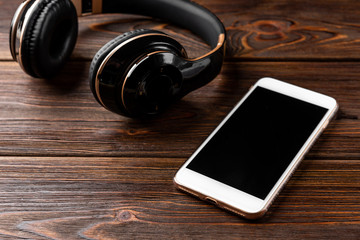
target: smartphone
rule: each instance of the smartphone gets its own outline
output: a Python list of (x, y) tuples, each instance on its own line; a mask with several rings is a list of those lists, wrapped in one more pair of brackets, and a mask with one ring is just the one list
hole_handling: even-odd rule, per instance
[(335, 99), (321, 94), (271, 78), (262, 78), (253, 85), (249, 91), (177, 172), (174, 178), (175, 185), (182, 190), (230, 211), (249, 219), (255, 219), (264, 215), (273, 201), (317, 138), (325, 128), (338, 109), (338, 105)]

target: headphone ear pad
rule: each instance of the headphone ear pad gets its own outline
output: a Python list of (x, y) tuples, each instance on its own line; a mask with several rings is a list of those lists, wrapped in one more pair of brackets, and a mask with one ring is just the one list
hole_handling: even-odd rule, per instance
[(97, 52), (92, 61), (90, 67), (89, 75), (90, 77), (90, 87), (93, 94), (97, 101), (100, 103), (95, 90), (95, 83), (97, 72), (103, 62), (108, 54), (114, 49), (121, 44), (130, 39), (137, 36), (148, 33), (161, 33), (160, 31), (144, 29), (138, 29), (133, 31), (127, 32), (113, 39), (106, 44)]
[(29, 21), (26, 27), (21, 45), (21, 59), (24, 70), (33, 77), (38, 77), (45, 78), (50, 77), (57, 73), (64, 64), (66, 60), (71, 54), (76, 42), (78, 29), (77, 13), (73, 3), (69, 0), (44, 0), (39, 2), (29, 18)]

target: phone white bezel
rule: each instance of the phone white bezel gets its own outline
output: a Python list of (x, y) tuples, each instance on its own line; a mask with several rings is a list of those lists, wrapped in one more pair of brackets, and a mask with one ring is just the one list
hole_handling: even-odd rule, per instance
[[(338, 107), (335, 99), (325, 95), (290, 84), (271, 78), (261, 78), (236, 105), (224, 119), (192, 155), (178, 171), (174, 178), (174, 182), (178, 187), (203, 199), (208, 199), (219, 206), (235, 212), (247, 218), (257, 218), (263, 215), (267, 210), (271, 203), (289, 178), (317, 137), (327, 125), (331, 118), (335, 113)], [(186, 167), (239, 107), (245, 100), (258, 86), (307, 102), (329, 109), (310, 136), (279, 179), (265, 199), (263, 200), (237, 189), (215, 180), (191, 170)]]

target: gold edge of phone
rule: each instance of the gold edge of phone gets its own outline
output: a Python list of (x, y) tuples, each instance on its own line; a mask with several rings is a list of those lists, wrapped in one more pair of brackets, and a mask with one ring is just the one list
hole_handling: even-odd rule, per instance
[(250, 219), (258, 218), (264, 215), (273, 201), (292, 174), (309, 149), (335, 114), (338, 108), (336, 100), (328, 96), (299, 87), (271, 78), (261, 78), (236, 105), (224, 119), (184, 164), (175, 175), (174, 182), (177, 187), (200, 198), (211, 202), (218, 206)]

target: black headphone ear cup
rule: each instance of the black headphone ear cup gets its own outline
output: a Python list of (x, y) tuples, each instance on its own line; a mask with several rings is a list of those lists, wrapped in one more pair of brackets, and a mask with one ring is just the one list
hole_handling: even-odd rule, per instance
[[(90, 87), (96, 100), (107, 109), (122, 115), (130, 116), (138, 114), (138, 109), (132, 110), (124, 103), (131, 98), (125, 97), (125, 89), (129, 89), (125, 83), (126, 82), (133, 86), (134, 84), (139, 87), (140, 78), (134, 79), (129, 81), (129, 73), (139, 65), (135, 64), (142, 59), (146, 59), (150, 55), (161, 52), (166, 52), (179, 58), (186, 57), (186, 52), (179, 42), (162, 32), (154, 30), (147, 30), (141, 29), (126, 33), (117, 37), (101, 48), (95, 56), (91, 64), (89, 73)], [(142, 73), (146, 77), (154, 70), (151, 68)], [(158, 61), (154, 71), (161, 71)]]
[[(97, 52), (92, 61), (90, 67), (89, 75), (90, 77), (90, 87), (93, 94), (98, 102), (100, 102), (95, 91), (95, 83), (97, 72), (102, 63), (108, 54), (114, 49), (121, 44), (127, 40), (140, 35), (148, 33), (161, 33), (160, 31), (144, 29), (138, 29), (136, 30), (130, 31), (118, 36), (110, 41), (106, 44)], [(123, 56), (128, 58), (131, 56)]]
[(33, 77), (41, 77), (43, 78), (50, 77), (57, 73), (71, 54), (76, 42), (78, 28), (77, 15), (75, 7), (70, 0), (43, 0), (37, 5), (29, 18), (28, 24), (25, 30), (21, 45), (21, 59), (24, 70)]

